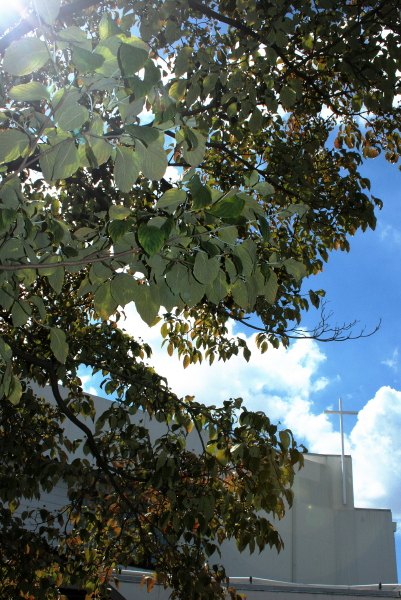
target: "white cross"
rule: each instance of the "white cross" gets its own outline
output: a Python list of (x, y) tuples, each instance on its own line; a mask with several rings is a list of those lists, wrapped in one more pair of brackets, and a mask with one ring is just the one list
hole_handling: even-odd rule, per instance
[(346, 505), (346, 487), (345, 472), (344, 449), (344, 442), (343, 419), (343, 415), (346, 414), (352, 415), (356, 415), (359, 413), (356, 411), (342, 411), (342, 400), (343, 399), (339, 398), (339, 411), (333, 411), (325, 410), (324, 413), (327, 414), (340, 414), (340, 423), (341, 445), (341, 460), (342, 478), (343, 500), (343, 504)]

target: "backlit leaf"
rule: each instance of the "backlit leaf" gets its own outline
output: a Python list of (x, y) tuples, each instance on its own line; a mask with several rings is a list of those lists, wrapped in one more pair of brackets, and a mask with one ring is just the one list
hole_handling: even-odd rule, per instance
[(118, 53), (118, 58), (121, 70), (125, 78), (135, 75), (145, 64), (148, 59), (148, 52), (142, 48), (138, 48), (128, 44), (122, 43), (119, 48)]
[(211, 214), (222, 219), (227, 218), (234, 218), (238, 217), (241, 213), (244, 207), (245, 203), (244, 199), (235, 195), (218, 202), (219, 203), (214, 204), (208, 211)]
[(66, 334), (62, 329), (52, 327), (50, 330), (50, 346), (53, 353), (56, 358), (60, 363), (64, 364), (67, 358), (69, 350), (69, 346), (66, 340)]
[(107, 320), (117, 307), (117, 303), (114, 298), (111, 291), (111, 282), (106, 280), (96, 291), (94, 297), (94, 306), (95, 310), (103, 320)]
[(149, 145), (159, 139), (160, 134), (159, 130), (152, 127), (146, 126), (141, 126), (133, 124), (126, 126), (126, 131), (135, 139), (139, 139), (147, 145)]
[(104, 56), (98, 53), (92, 52), (80, 47), (75, 45), (73, 48), (72, 60), (73, 64), (77, 67), (80, 73), (93, 72), (101, 68), (105, 60)]
[(59, 13), (60, 8), (61, 0), (35, 0), (35, 8), (38, 14), (43, 20), (46, 24), (51, 25), (55, 22)]
[(72, 26), (64, 29), (58, 32), (58, 36), (63, 40), (75, 42), (80, 43), (84, 43), (87, 39), (87, 35), (85, 31), (76, 26)]
[(178, 54), (175, 63), (175, 74), (178, 78), (187, 72), (190, 64), (190, 59), (193, 53), (193, 48), (187, 46), (182, 48)]
[(151, 293), (150, 286), (146, 285), (139, 285), (135, 299), (136, 308), (141, 318), (145, 322), (150, 326), (153, 324), (158, 314), (160, 306), (154, 300)]
[(41, 68), (50, 58), (45, 42), (35, 37), (25, 37), (16, 41), (12, 42), (10, 46), (6, 49), (3, 61), (3, 69), (12, 75), (19, 76), (27, 75)]
[(25, 133), (17, 129), (9, 129), (4, 131), (0, 131), (0, 162), (9, 162), (23, 155), (25, 150), (29, 147), (30, 139)]
[(210, 187), (202, 184), (198, 174), (197, 174), (192, 177), (190, 184), (190, 189), (193, 201), (193, 209), (198, 210), (206, 207), (211, 205), (212, 201), (212, 195)]
[(165, 174), (168, 164), (166, 153), (161, 142), (156, 141), (146, 148), (143, 159), (142, 166), (142, 171), (145, 177), (151, 180), (159, 181)]
[(171, 188), (164, 193), (158, 201), (156, 207), (160, 209), (164, 209), (168, 208), (170, 212), (173, 211), (181, 204), (185, 202), (186, 198), (186, 194), (185, 190), (177, 188)]
[(55, 155), (52, 180), (64, 179), (72, 175), (79, 168), (79, 159), (78, 152), (73, 139), (70, 138), (61, 143)]
[(133, 150), (124, 146), (118, 146), (117, 151), (114, 169), (114, 174), (116, 185), (124, 192), (129, 192), (132, 188), (139, 176), (138, 156)]
[(122, 220), (129, 216), (131, 214), (131, 210), (128, 208), (122, 205), (114, 205), (114, 204), (110, 207), (109, 212), (109, 216), (110, 220)]
[(22, 385), (18, 378), (13, 378), (12, 381), (11, 388), (11, 392), (8, 397), (8, 398), (13, 405), (18, 405), (20, 401), (20, 399), (22, 395)]
[(183, 157), (186, 162), (190, 165), (195, 167), (199, 166), (202, 162), (204, 158), (206, 147), (206, 140), (202, 134), (196, 129), (190, 129), (191, 132), (197, 141), (197, 146), (191, 145), (185, 140), (183, 144)]
[(187, 81), (184, 79), (179, 79), (179, 80), (175, 82), (170, 86), (169, 91), (169, 95), (176, 100), (179, 101), (184, 97), (186, 90), (187, 85)]
[(63, 106), (57, 113), (57, 119), (59, 127), (64, 131), (72, 131), (76, 129), (80, 129), (85, 122), (89, 119), (89, 113), (88, 109), (80, 105), (68, 106), (65, 110)]
[(46, 99), (50, 98), (49, 88), (41, 83), (34, 81), (32, 81), (26, 84), (21, 84), (14, 87), (10, 89), (9, 93), (9, 97), (14, 100), (21, 101), (34, 101)]

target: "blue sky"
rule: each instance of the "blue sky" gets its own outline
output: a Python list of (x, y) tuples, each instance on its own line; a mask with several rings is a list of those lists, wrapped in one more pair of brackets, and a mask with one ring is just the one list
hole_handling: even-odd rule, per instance
[[(359, 417), (345, 416), (345, 449), (353, 458), (355, 505), (361, 507), (391, 508), (393, 519), (399, 521), (399, 532), (395, 535), (401, 579), (401, 452), (398, 442), (401, 425), (401, 343), (399, 336), (401, 329), (401, 316), (398, 303), (401, 290), (401, 263), (399, 259), (401, 243), (401, 212), (399, 208), (401, 184), (401, 174), (397, 167), (379, 157), (368, 162), (362, 172), (372, 180), (372, 193), (384, 201), (383, 210), (377, 211), (378, 223), (375, 231), (359, 232), (351, 239), (350, 253), (333, 252), (322, 273), (305, 282), (305, 289), (326, 289), (328, 306), (333, 313), (332, 322), (340, 324), (358, 320), (355, 333), (365, 326), (368, 333), (382, 320), (381, 329), (371, 337), (343, 342), (319, 343), (305, 340), (292, 343), (289, 349), (271, 350), (261, 356), (255, 347), (249, 365), (240, 357), (225, 363), (191, 365), (184, 371), (180, 362), (160, 348), (161, 340), (158, 327), (150, 328), (140, 320), (133, 306), (126, 307), (127, 319), (124, 325), (127, 331), (148, 341), (155, 350), (151, 362), (160, 374), (166, 375), (173, 390), (180, 395), (189, 394), (206, 403), (217, 404), (230, 397), (243, 397), (247, 408), (265, 411), (272, 419), (293, 430), (298, 441), (304, 443), (313, 452), (340, 453), (339, 417), (324, 415), (324, 410), (338, 407), (338, 398), (342, 397), (345, 410), (360, 411)], [(102, 395), (95, 380), (84, 377), (86, 390)], [(318, 312), (311, 308), (303, 324), (309, 327), (317, 322)], [(233, 325), (232, 334), (247, 335), (252, 346), (252, 332), (241, 332)]]

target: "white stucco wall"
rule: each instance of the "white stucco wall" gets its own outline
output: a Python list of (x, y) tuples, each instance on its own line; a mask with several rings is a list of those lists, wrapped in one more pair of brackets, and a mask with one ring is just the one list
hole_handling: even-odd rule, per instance
[[(224, 564), (228, 575), (239, 577), (256, 577), (278, 581), (332, 585), (355, 585), (397, 582), (394, 535), (390, 510), (362, 509), (354, 507), (351, 456), (345, 456), (347, 504), (343, 505), (342, 494), (341, 456), (308, 454), (305, 458), (305, 467), (296, 475), (294, 484), (295, 500), (292, 508), (281, 521), (276, 521), (275, 525), (284, 540), (285, 548), (280, 554), (268, 548), (261, 553), (256, 552), (251, 555), (246, 551), (239, 553), (233, 541), (225, 541), (222, 546), (222, 559), (215, 555), (210, 558), (211, 565), (217, 562)], [(50, 494), (44, 494), (40, 500), (21, 504), (20, 511), (29, 508), (45, 506), (49, 509), (63, 506), (65, 502), (65, 488), (58, 484)], [(151, 438), (155, 439), (164, 433), (164, 426), (138, 412), (132, 419), (136, 422), (142, 418), (151, 431)], [(64, 425), (70, 439), (83, 438), (83, 432), (67, 420)], [(93, 396), (99, 415), (110, 406), (109, 400)], [(191, 450), (199, 451), (201, 446), (196, 435), (190, 437)], [(54, 403), (50, 388), (40, 389), (40, 395)], [(87, 426), (93, 428), (92, 420), (86, 419)], [(83, 456), (82, 450), (78, 449), (76, 456)]]
[(347, 505), (342, 504), (342, 490), (341, 457), (336, 455), (322, 455), (310, 454), (305, 456), (305, 467), (296, 475), (294, 484), (295, 500), (292, 508), (280, 522), (275, 522), (276, 527), (282, 536), (285, 544), (284, 550), (278, 555), (274, 550), (266, 549), (260, 554), (239, 553), (232, 541), (223, 543), (221, 562), (226, 565), (229, 573), (239, 577), (256, 577), (298, 583), (309, 583), (331, 585), (359, 585), (377, 583), (397, 583), (397, 576), (393, 524), (390, 510), (362, 509), (354, 508), (352, 481), (352, 464), (350, 456), (345, 456), (347, 493)]

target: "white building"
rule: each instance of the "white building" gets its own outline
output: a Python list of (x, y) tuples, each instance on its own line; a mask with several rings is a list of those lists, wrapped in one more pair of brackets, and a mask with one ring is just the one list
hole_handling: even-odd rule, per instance
[[(293, 593), (310, 595), (311, 599), (302, 596), (302, 600), (319, 600), (316, 596), (322, 595), (363, 596), (400, 596), (397, 578), (394, 535), (395, 529), (390, 510), (358, 508), (354, 506), (353, 491), (352, 462), (350, 455), (345, 457), (345, 472), (347, 504), (343, 504), (342, 485), (341, 456), (329, 455), (307, 454), (305, 458), (305, 467), (296, 475), (294, 485), (295, 499), (292, 509), (288, 510), (284, 518), (275, 524), (285, 543), (285, 549), (279, 554), (268, 547), (261, 553), (238, 552), (234, 541), (225, 541), (222, 546), (222, 558), (212, 556), (209, 561), (223, 563), (231, 581), (238, 589), (243, 588), (247, 598), (264, 600), (273, 593), (280, 593), (279, 600), (294, 600)], [(115, 600), (134, 600), (149, 597), (144, 589), (139, 589), (140, 573), (130, 570), (124, 570), (119, 577), (121, 584), (119, 591), (113, 590), (111, 597)], [(51, 493), (43, 496), (36, 504), (51, 509), (65, 505), (65, 490), (59, 485)], [(144, 421), (156, 438), (163, 433), (163, 425), (145, 416)], [(82, 438), (83, 432), (66, 420), (65, 425), (69, 439)], [(109, 407), (109, 400), (94, 396), (98, 415)], [(156, 585), (150, 599), (168, 598), (168, 592)], [(53, 402), (50, 389), (40, 389), (40, 395)], [(85, 424), (94, 426), (89, 419)]]

